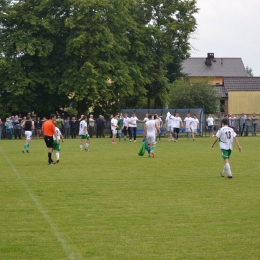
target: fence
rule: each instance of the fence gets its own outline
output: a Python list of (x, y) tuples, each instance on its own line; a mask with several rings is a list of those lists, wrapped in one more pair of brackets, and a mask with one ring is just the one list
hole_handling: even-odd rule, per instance
[[(244, 125), (241, 122), (240, 118), (237, 118), (233, 119), (229, 118), (228, 120), (229, 122), (229, 126), (235, 126), (233, 127), (234, 131), (238, 134), (236, 135), (240, 136), (242, 131), (244, 136), (249, 136), (250, 134), (253, 135), (254, 128), (253, 123), (251, 119), (247, 119)], [(221, 119), (217, 119), (215, 120), (214, 121), (214, 132), (217, 132), (220, 127), (221, 129)], [(204, 132), (205, 136), (208, 135), (208, 129), (206, 124), (206, 120), (207, 116), (205, 116), (204, 119)], [(256, 125), (256, 133), (260, 131), (260, 126), (257, 119), (257, 121), (255, 121)]]
[[(201, 136), (208, 136), (209, 134), (208, 129), (206, 123), (206, 115), (204, 115), (203, 110), (197, 109), (123, 109), (121, 113), (127, 113), (130, 117), (134, 111), (137, 117), (141, 120), (146, 116), (144, 115), (148, 113), (152, 114), (156, 113), (162, 117), (163, 122), (165, 122), (166, 115), (169, 110), (174, 116), (177, 112), (182, 119), (183, 120), (185, 118), (187, 113), (193, 114), (197, 114), (200, 123), (200, 127), (198, 131)], [(236, 119), (233, 119), (234, 123), (234, 129), (236, 133), (240, 136), (243, 129), (243, 135), (247, 136), (252, 135), (254, 128), (251, 120), (247, 120), (244, 126), (240, 124), (240, 118)], [(110, 119), (105, 120), (104, 135), (110, 135)], [(0, 139), (9, 138), (6, 134), (5, 128), (4, 123), (0, 127)], [(137, 134), (143, 134), (143, 128), (144, 122), (137, 122)], [(214, 123), (214, 133), (221, 127), (221, 119), (216, 119)], [(260, 132), (260, 127), (259, 122), (255, 122), (257, 123), (256, 128), (256, 132)], [(161, 128), (161, 134), (163, 135), (167, 133), (167, 130)], [(180, 129), (180, 135), (186, 133), (185, 129)], [(96, 124), (94, 130), (94, 137), (96, 133)], [(78, 136), (78, 125), (76, 132)]]

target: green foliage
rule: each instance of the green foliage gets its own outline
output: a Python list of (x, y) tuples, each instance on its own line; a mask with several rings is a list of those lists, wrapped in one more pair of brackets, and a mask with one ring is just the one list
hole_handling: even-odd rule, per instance
[(136, 107), (144, 103), (144, 99), (153, 100), (154, 107), (162, 107), (166, 104), (171, 82), (180, 76), (180, 63), (187, 58), (190, 47), (188, 42), (189, 36), (196, 28), (196, 23), (194, 15), (197, 11), (195, 0), (187, 1), (154, 1), (148, 0), (140, 1), (132, 0), (128, 1), (118, 0), (111, 1), (83, 0), (71, 0), (37, 1), (25, 0), (12, 3), (2, 0), (1, 4), (0, 21), (1, 26), (0, 39), (0, 100), (4, 109), (11, 111), (27, 112), (35, 109), (39, 115), (65, 109), (70, 106), (71, 102), (76, 102), (79, 114), (89, 109), (101, 108), (104, 114), (114, 113), (124, 107)]
[(246, 66), (246, 71), (248, 75), (248, 77), (253, 77), (254, 76), (252, 68), (251, 68), (248, 66)]
[(169, 107), (186, 108), (204, 108), (204, 111), (206, 114), (211, 113), (215, 113), (219, 108), (219, 97), (217, 92), (214, 88), (214, 86), (210, 84), (208, 79), (194, 80), (186, 78), (177, 80), (173, 84), (169, 96)]

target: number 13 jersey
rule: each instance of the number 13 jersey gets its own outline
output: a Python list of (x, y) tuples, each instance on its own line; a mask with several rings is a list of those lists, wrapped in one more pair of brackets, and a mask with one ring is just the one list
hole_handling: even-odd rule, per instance
[(219, 139), (220, 150), (221, 149), (228, 150), (232, 150), (233, 138), (236, 137), (236, 134), (233, 129), (227, 126), (225, 126), (218, 130), (218, 131), (216, 135)]

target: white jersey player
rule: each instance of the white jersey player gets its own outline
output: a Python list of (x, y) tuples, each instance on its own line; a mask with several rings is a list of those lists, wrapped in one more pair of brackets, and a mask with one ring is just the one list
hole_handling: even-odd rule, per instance
[[(149, 147), (152, 145), (152, 149), (149, 150), (148, 152), (149, 154), (149, 158), (150, 156), (155, 157), (154, 156), (154, 155), (156, 144), (156, 130), (158, 134), (159, 132), (159, 128), (155, 120), (152, 120), (152, 115), (149, 114), (148, 117), (149, 120), (144, 124), (144, 130), (143, 137), (146, 137), (146, 140)], [(151, 150), (151, 155), (150, 154), (150, 150)]]
[(222, 128), (217, 131), (216, 138), (212, 144), (212, 148), (213, 148), (216, 142), (219, 141), (220, 148), (222, 152), (222, 156), (225, 162), (224, 167), (221, 173), (220, 174), (223, 178), (225, 174), (227, 171), (228, 175), (228, 178), (232, 178), (231, 168), (230, 167), (229, 160), (233, 147), (233, 141), (234, 139), (236, 143), (240, 152), (241, 152), (242, 149), (236, 137), (236, 134), (232, 128), (228, 127), (228, 120), (229, 119), (226, 118), (222, 119)]

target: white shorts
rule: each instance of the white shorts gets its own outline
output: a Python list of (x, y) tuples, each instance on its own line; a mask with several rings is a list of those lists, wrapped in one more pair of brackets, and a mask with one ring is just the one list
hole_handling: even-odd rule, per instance
[(150, 144), (156, 144), (156, 135), (153, 133), (147, 133), (146, 138), (147, 143)]
[(173, 126), (168, 126), (168, 131), (173, 132)]
[(25, 131), (26, 140), (30, 140), (32, 135), (32, 131)]
[(197, 133), (197, 128), (195, 128), (191, 127), (191, 132), (196, 133)]
[(117, 132), (116, 128), (112, 127), (111, 126), (111, 130), (113, 134), (116, 134)]
[(190, 128), (186, 128), (186, 132), (192, 132), (192, 129)]

